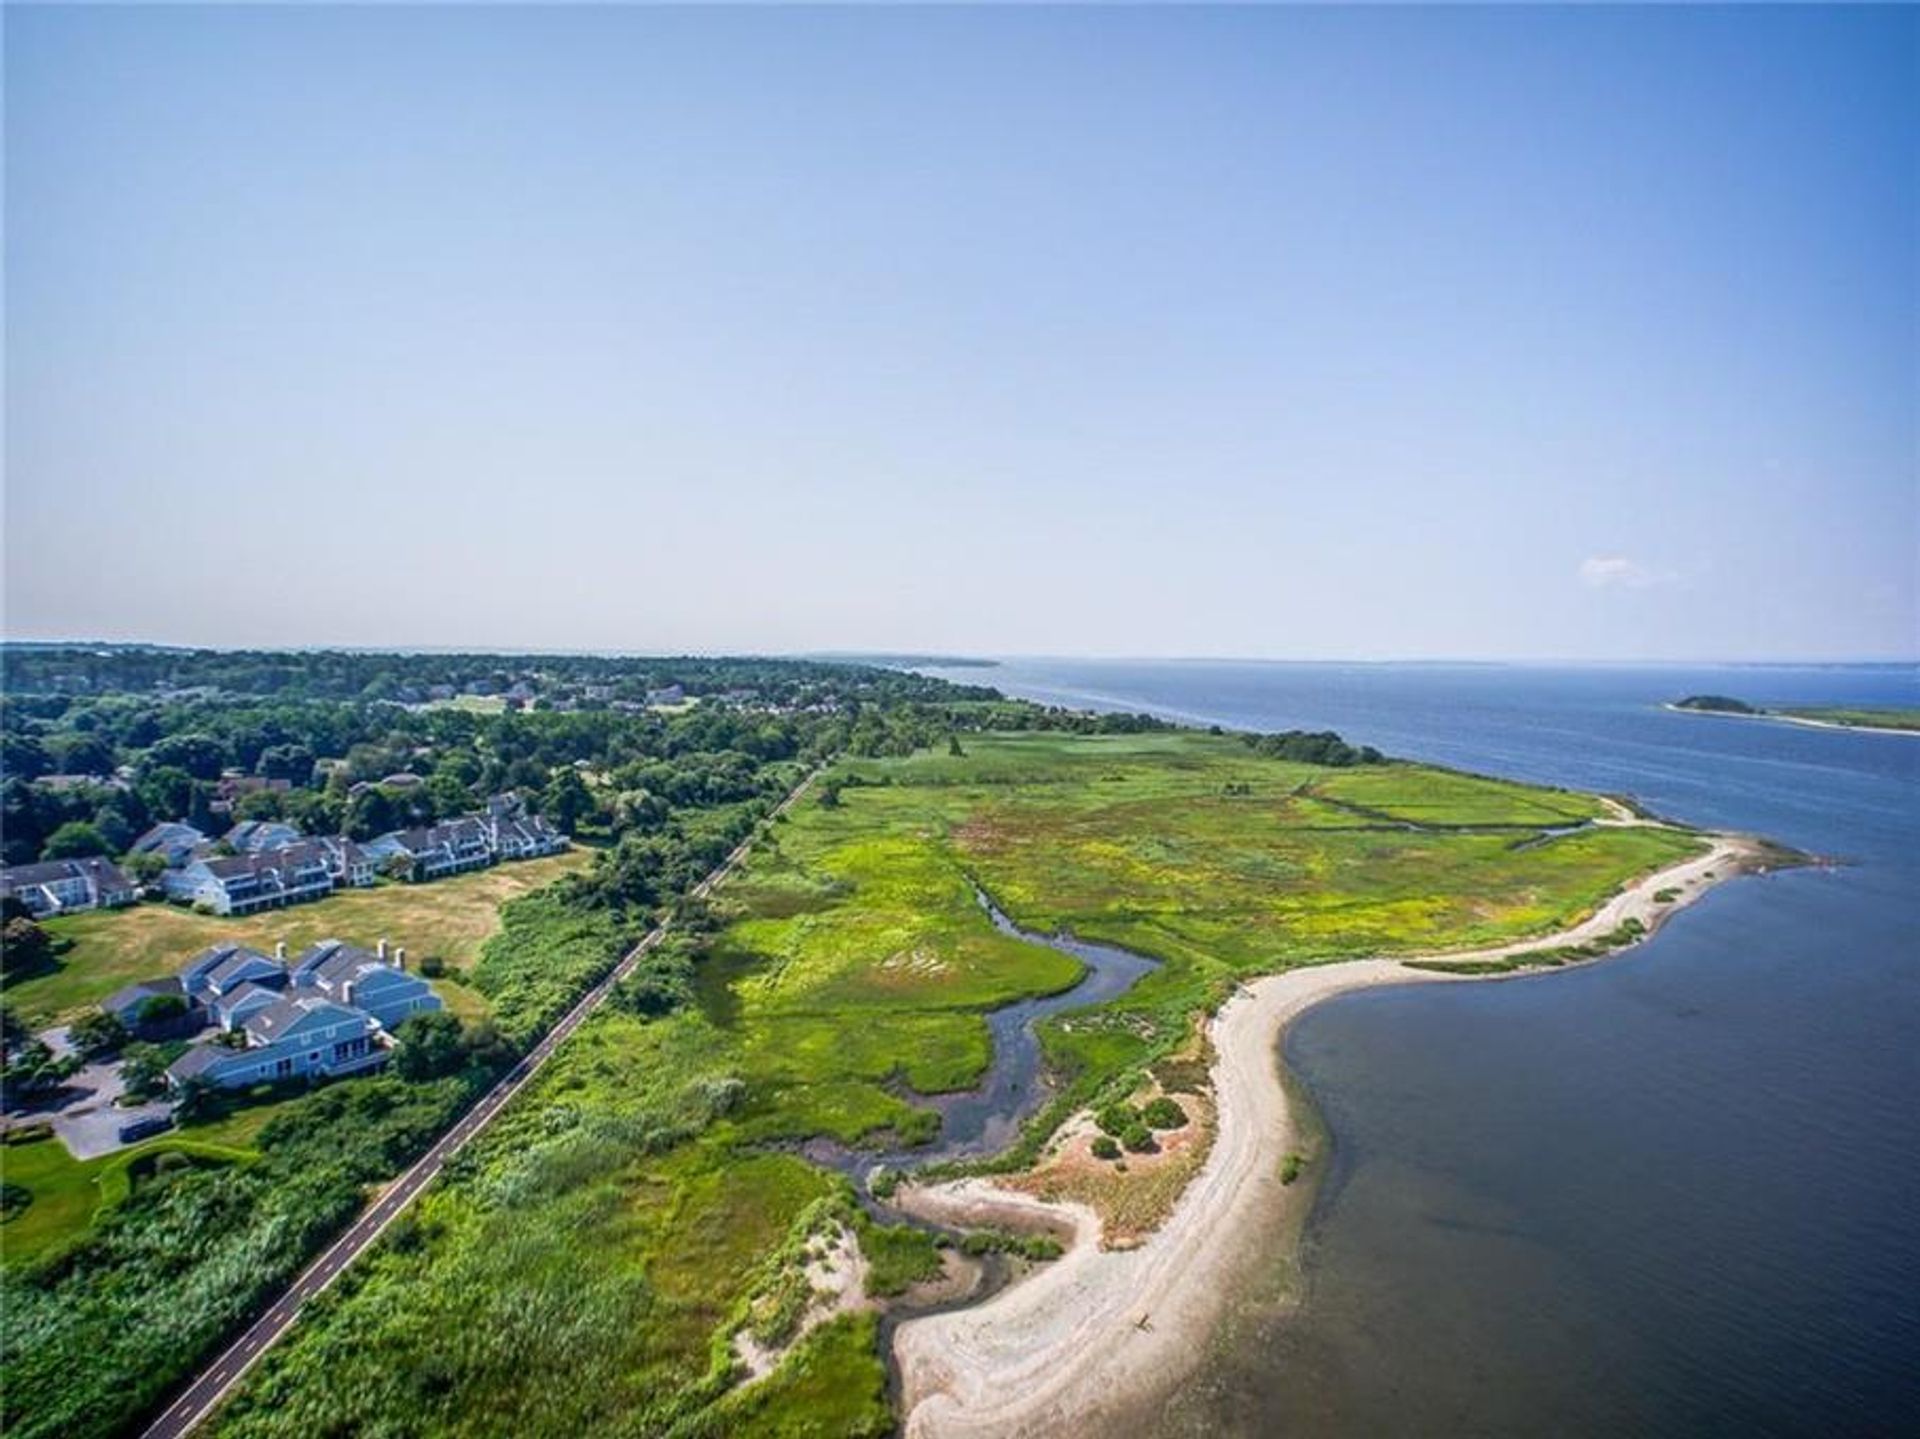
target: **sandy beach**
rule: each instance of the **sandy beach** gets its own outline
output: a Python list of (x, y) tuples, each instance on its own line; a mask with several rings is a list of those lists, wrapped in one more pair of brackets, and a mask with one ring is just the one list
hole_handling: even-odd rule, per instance
[[(1341, 993), (1380, 985), (1463, 981), (1461, 976), (1406, 968), (1405, 959), (1366, 959), (1299, 969), (1249, 982), (1211, 1020), (1218, 1127), (1213, 1150), (1163, 1226), (1136, 1249), (1102, 1250), (1098, 1218), (1084, 1206), (1051, 1204), (974, 1179), (902, 1192), (900, 1203), (925, 1217), (976, 1224), (999, 1220), (1030, 1227), (1039, 1219), (1074, 1238), (1065, 1256), (979, 1306), (907, 1321), (895, 1331), (894, 1352), (901, 1376), (905, 1432), (916, 1439), (974, 1436), (1085, 1434), (1168, 1391), (1196, 1366), (1230, 1296), (1242, 1255), (1282, 1205), (1281, 1163), (1298, 1142), (1298, 1125), (1279, 1076), (1278, 1043), (1283, 1029), (1309, 1007)], [(1586, 943), (1635, 918), (1651, 933), (1667, 915), (1758, 861), (1761, 848), (1745, 836), (1715, 835), (1710, 852), (1636, 881), (1579, 924), (1561, 933), (1478, 951), (1430, 956), (1449, 961), (1492, 960), (1550, 945)], [(1663, 904), (1654, 895), (1672, 889), (1679, 894)]]

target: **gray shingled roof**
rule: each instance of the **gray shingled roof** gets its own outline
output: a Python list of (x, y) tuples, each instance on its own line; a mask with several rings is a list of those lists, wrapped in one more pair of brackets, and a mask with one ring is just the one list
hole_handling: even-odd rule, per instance
[(310, 1015), (325, 1014), (331, 1022), (339, 1023), (348, 1020), (371, 1022), (361, 1011), (346, 1007), (312, 991), (296, 990), (282, 997), (273, 1004), (249, 1016), (245, 1026), (249, 1034), (270, 1044)]
[(216, 1044), (201, 1044), (190, 1048), (166, 1068), (168, 1075), (177, 1080), (184, 1080), (201, 1075), (214, 1068), (223, 1061), (234, 1056), (237, 1052)]

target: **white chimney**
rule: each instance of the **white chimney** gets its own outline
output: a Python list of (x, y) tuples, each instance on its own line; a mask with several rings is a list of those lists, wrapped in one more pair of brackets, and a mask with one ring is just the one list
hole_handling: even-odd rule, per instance
[(351, 1006), (353, 1002), (355, 986), (351, 980), (342, 983), (340, 1003), (346, 1006)]
[(396, 968), (404, 970), (406, 950), (404, 946), (397, 946), (393, 951), (393, 963)]
[(287, 946), (285, 940), (276, 942), (274, 952), (274, 958), (281, 963), (285, 962), (287, 955)]
[(388, 941), (383, 937), (377, 941), (376, 951), (378, 958), (384, 961), (387, 957), (388, 949)]

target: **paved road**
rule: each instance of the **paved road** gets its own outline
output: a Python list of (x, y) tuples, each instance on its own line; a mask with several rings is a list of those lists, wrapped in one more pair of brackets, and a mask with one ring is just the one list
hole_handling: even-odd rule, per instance
[[(380, 1192), (352, 1225), (309, 1265), (257, 1320), (170, 1402), (164, 1413), (147, 1428), (142, 1439), (178, 1439), (192, 1432), (227, 1396), (241, 1378), (292, 1326), (305, 1303), (323, 1290), (362, 1254), (442, 1170), (447, 1162), (490, 1123), (651, 948), (661, 942), (669, 926), (665, 922), (647, 934), (604, 979), (587, 992), (532, 1050), (396, 1181)], [(714, 871), (692, 888), (691, 896), (704, 899), (745, 858), (751, 839), (732, 851)], [(786, 797), (775, 814), (792, 807), (813, 781), (811, 774)]]

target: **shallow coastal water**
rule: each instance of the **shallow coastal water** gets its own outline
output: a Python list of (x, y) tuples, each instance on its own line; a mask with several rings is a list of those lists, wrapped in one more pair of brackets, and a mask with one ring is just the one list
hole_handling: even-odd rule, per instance
[(1920, 958), (1920, 740), (1665, 713), (1661, 701), (1709, 689), (1765, 702), (1915, 703), (1913, 672), (1858, 668), (1689, 670), (1022, 662), (971, 676), (1035, 698), (1142, 709), (1237, 726), (1331, 728), (1390, 751), (1517, 777), (1627, 794), (1683, 821), (1755, 831), (1850, 863), (1744, 881), (1713, 893), (1637, 952), (1588, 969), (1501, 983), (1359, 993), (1317, 1008), (1292, 1031), (1286, 1058), (1318, 1102), (1335, 1150), (1307, 1230), (1297, 1309), (1260, 1304), (1292, 1276), (1284, 1246), (1248, 1256), (1247, 1303), (1205, 1371), (1157, 1421), (1160, 1434), (1920, 1433)]

